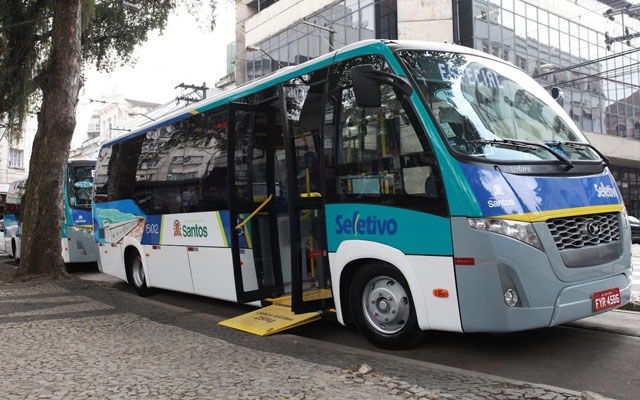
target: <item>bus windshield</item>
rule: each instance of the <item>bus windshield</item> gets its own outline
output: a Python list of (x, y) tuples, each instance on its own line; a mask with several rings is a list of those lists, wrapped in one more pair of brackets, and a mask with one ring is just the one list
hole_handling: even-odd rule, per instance
[(70, 207), (89, 210), (91, 209), (91, 192), (93, 184), (93, 178), (95, 167), (95, 165), (79, 165), (71, 166), (70, 164), (68, 175), (68, 196)]
[(454, 153), (495, 161), (513, 162), (560, 161), (571, 165), (571, 161), (601, 161), (601, 156), (588, 142), (563, 109), (539, 85), (523, 72), (505, 63), (473, 55), (432, 51), (402, 50), (397, 53), (407, 66)]

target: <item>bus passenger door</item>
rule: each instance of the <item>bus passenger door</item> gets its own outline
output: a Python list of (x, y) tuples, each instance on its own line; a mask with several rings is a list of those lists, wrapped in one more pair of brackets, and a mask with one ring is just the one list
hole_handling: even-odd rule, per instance
[(250, 302), (283, 294), (283, 281), (279, 247), (278, 216), (277, 200), (282, 194), (281, 184), (275, 179), (276, 149), (277, 140), (281, 135), (275, 128), (275, 109), (267, 106), (257, 106), (241, 104), (231, 104), (229, 112), (229, 166), (230, 198), (229, 213), (232, 255), (237, 298), (239, 302)]
[[(293, 310), (296, 314), (331, 309), (333, 305), (328, 264), (324, 203), (326, 202), (323, 163), (325, 147), (330, 147), (323, 137), (324, 105), (324, 88), (322, 71), (317, 71), (306, 83), (302, 81), (281, 86), (280, 97), (283, 101), (285, 123), (285, 145), (287, 160), (289, 204), (288, 208), (290, 248), (291, 304)], [(317, 84), (310, 82), (316, 79), (321, 82)]]

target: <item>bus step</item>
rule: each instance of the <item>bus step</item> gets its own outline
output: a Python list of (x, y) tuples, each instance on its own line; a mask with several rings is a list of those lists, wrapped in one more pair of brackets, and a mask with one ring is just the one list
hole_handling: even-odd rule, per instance
[[(303, 293), (303, 301), (308, 301), (324, 299), (329, 299), (332, 297), (332, 293), (331, 289), (316, 289), (312, 290), (309, 290)], [(277, 298), (269, 298), (265, 299), (266, 302), (279, 305), (291, 307), (291, 295), (281, 297)]]
[(289, 306), (275, 303), (270, 305), (242, 315), (219, 322), (220, 325), (262, 336), (267, 336), (321, 319), (321, 312), (312, 312), (301, 314), (294, 314)]

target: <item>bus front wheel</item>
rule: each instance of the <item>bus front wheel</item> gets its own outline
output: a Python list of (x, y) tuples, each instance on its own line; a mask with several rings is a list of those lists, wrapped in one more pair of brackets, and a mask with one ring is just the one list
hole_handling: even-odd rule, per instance
[(407, 348), (416, 344), (420, 337), (420, 332), (410, 291), (405, 279), (398, 270), (384, 263), (372, 263), (364, 266), (357, 271), (352, 280), (349, 295), (349, 300), (353, 319), (357, 327), (368, 340), (380, 348), (393, 349)]
[(130, 257), (129, 266), (127, 270), (129, 283), (133, 285), (135, 290), (138, 295), (144, 297), (149, 295), (153, 292), (147, 285), (146, 278), (140, 255), (137, 252)]

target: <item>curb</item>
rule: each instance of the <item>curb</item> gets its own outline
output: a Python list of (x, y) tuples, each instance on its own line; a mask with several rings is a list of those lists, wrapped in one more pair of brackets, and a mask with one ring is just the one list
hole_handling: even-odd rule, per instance
[(623, 306), (618, 309), (624, 310), (631, 311), (640, 311), (640, 301), (630, 301), (630, 302)]

